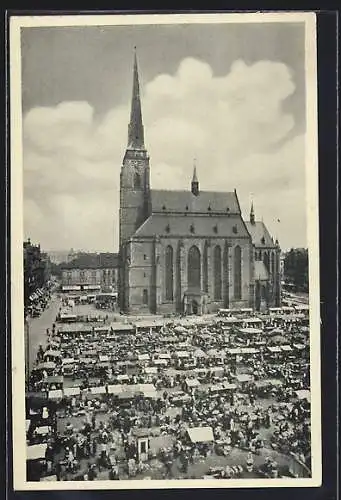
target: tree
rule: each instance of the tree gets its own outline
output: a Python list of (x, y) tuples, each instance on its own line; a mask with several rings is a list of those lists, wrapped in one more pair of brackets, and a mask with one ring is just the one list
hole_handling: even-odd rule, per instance
[(308, 249), (298, 248), (296, 249), (292, 248), (286, 255), (284, 261), (284, 275), (285, 281), (293, 284), (297, 291), (308, 291), (309, 287), (308, 255)]

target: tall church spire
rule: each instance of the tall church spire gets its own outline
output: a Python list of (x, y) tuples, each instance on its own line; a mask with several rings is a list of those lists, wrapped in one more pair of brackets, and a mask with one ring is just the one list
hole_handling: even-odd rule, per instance
[(134, 49), (134, 59), (133, 80), (132, 99), (131, 103), (131, 107), (130, 122), (128, 126), (128, 149), (145, 149), (144, 142), (144, 130), (142, 120), (142, 116), (140, 95), (139, 80), (137, 59), (136, 50), (136, 46)]
[(199, 183), (197, 175), (196, 165), (194, 161), (193, 175), (191, 185), (191, 191), (193, 195), (198, 196), (199, 192)]
[(251, 203), (250, 218), (250, 220), (251, 224), (255, 224), (255, 216), (254, 211), (253, 200)]

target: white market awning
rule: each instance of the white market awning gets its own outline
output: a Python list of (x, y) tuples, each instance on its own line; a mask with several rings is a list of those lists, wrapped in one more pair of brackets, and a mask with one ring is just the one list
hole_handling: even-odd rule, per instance
[(118, 395), (118, 394), (122, 393), (123, 389), (124, 389), (122, 385), (116, 384), (118, 385), (108, 385), (108, 394)]
[(309, 403), (311, 400), (311, 394), (309, 390), (305, 390), (301, 389), (303, 390), (297, 390), (296, 393), (297, 398), (301, 400), (306, 399)]
[(209, 442), (213, 442), (214, 438), (213, 431), (211, 427), (194, 427), (192, 428), (188, 428), (187, 431), (189, 436), (192, 443)]
[(200, 382), (196, 379), (186, 379), (186, 383), (189, 388), (197, 387), (200, 386)]
[(68, 388), (64, 388), (64, 396), (70, 397), (72, 396), (76, 396), (80, 395), (80, 388), (78, 387), (70, 387)]
[(92, 394), (96, 395), (99, 394), (106, 394), (106, 387), (104, 386), (100, 386), (98, 387), (94, 387), (90, 388), (91, 395)]
[(47, 447), (47, 443), (42, 443), (40, 444), (32, 445), (27, 447), (27, 454), (26, 456), (27, 460), (34, 460), (45, 459), (45, 454)]

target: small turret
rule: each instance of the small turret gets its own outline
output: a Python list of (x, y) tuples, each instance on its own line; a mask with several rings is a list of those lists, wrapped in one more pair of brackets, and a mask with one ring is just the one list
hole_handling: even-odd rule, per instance
[(198, 196), (199, 194), (199, 182), (197, 176), (196, 166), (194, 163), (193, 175), (191, 185), (191, 191), (194, 196)]
[(254, 211), (253, 200), (251, 203), (250, 217), (250, 221), (253, 226), (255, 223), (255, 216)]

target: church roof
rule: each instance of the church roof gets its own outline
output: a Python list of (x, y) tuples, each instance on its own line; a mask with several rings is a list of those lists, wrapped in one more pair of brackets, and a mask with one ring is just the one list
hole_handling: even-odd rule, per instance
[(262, 248), (274, 247), (276, 246), (270, 234), (265, 225), (262, 221), (257, 221), (253, 224), (247, 220), (245, 223), (248, 231), (250, 234), (252, 239), (252, 243), (257, 247), (264, 247)]
[(191, 191), (187, 190), (180, 191), (158, 190), (151, 190), (152, 212), (155, 213), (209, 213), (223, 213), (240, 214), (240, 210), (236, 192), (220, 192), (200, 191), (198, 196), (194, 196)]
[(241, 217), (237, 216), (200, 216), (190, 213), (186, 216), (184, 215), (168, 214), (152, 214), (135, 232), (134, 236), (147, 237), (151, 237), (155, 235), (173, 237), (171, 236), (182, 237), (192, 236), (201, 237), (249, 237), (248, 233)]
[(255, 280), (266, 281), (269, 279), (269, 275), (265, 265), (263, 261), (255, 261), (254, 264), (255, 275), (254, 273)]

